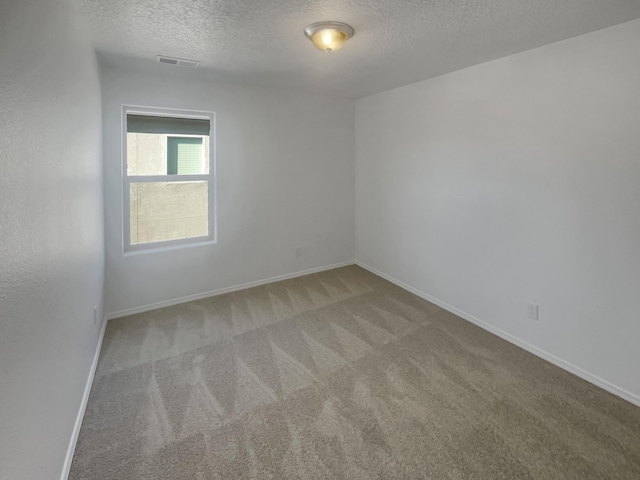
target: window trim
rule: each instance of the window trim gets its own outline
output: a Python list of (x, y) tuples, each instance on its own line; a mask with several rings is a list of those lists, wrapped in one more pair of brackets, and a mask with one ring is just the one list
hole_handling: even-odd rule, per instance
[[(215, 112), (202, 111), (128, 105), (123, 105), (121, 113), (121, 151), (122, 159), (121, 164), (122, 234), (122, 250), (124, 255), (159, 251), (181, 247), (189, 247), (217, 243), (216, 186), (216, 121)], [(209, 146), (209, 172), (205, 174), (187, 175), (155, 175), (129, 176), (127, 166), (127, 114), (139, 115), (169, 117), (203, 119), (210, 121)], [(131, 245), (130, 218), (130, 183), (161, 182), (178, 183), (195, 181), (208, 181), (208, 223), (209, 235), (204, 236)], [(190, 135), (171, 135), (185, 137)], [(202, 137), (202, 135), (192, 135)]]

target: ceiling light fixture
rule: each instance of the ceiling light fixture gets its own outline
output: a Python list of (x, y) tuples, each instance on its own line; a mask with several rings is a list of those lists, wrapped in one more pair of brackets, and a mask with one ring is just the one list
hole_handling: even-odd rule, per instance
[(316, 48), (325, 52), (332, 52), (340, 49), (349, 38), (353, 36), (354, 30), (352, 27), (344, 23), (331, 21), (314, 23), (305, 28), (305, 35), (309, 38)]

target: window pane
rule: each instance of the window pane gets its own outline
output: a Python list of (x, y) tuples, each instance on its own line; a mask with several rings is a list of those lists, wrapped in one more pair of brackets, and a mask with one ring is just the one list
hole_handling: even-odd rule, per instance
[[(209, 174), (209, 136), (191, 137), (178, 137), (168, 134), (127, 132), (127, 176), (182, 174)], [(197, 154), (201, 160), (196, 162)]]
[(167, 142), (167, 174), (177, 174), (186, 175), (203, 173), (204, 162), (203, 139), (198, 137), (168, 137)]
[(208, 181), (199, 181), (197, 182), (165, 182), (131, 183), (130, 188), (130, 245), (206, 236), (208, 235)]

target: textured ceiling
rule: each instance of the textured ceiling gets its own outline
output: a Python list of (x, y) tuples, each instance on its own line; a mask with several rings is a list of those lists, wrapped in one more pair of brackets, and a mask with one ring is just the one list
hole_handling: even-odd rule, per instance
[[(202, 61), (201, 66), (196, 69), (173, 74), (207, 77), (219, 80), (273, 86), (357, 98), (414, 82), (640, 17), (640, 0), (315, 0), (305, 1), (283, 0), (76, 0), (79, 11), (89, 19), (96, 47), (108, 61), (155, 70), (186, 69), (152, 63), (159, 54)], [(356, 34), (340, 51), (328, 54), (316, 50), (303, 34), (304, 26), (320, 20), (334, 20), (346, 22), (355, 28)]]

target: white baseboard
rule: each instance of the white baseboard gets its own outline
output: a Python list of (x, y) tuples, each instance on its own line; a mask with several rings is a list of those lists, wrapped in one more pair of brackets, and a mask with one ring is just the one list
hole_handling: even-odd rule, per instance
[(280, 275), (229, 287), (182, 297), (129, 309), (111, 313), (106, 315), (106, 319), (110, 320), (124, 317), (157, 309), (211, 297), (275, 282), (311, 274), (346, 266), (353, 265), (355, 261), (349, 261), (340, 263), (287, 274)]
[(446, 310), (492, 333), (513, 344), (603, 389), (639, 407), (640, 407), (640, 396), (634, 394), (624, 389), (578, 367), (560, 358), (522, 340), (494, 326), (429, 295), (403, 282), (361, 262), (356, 260), (357, 265), (426, 300), (437, 305)]
[(101, 331), (98, 341), (93, 361), (90, 370), (78, 413), (70, 440), (66, 456), (61, 475), (61, 480), (67, 480), (69, 475), (74, 454), (82, 423), (98, 363), (102, 345), (106, 329), (107, 322), (105, 317), (102, 322)]

